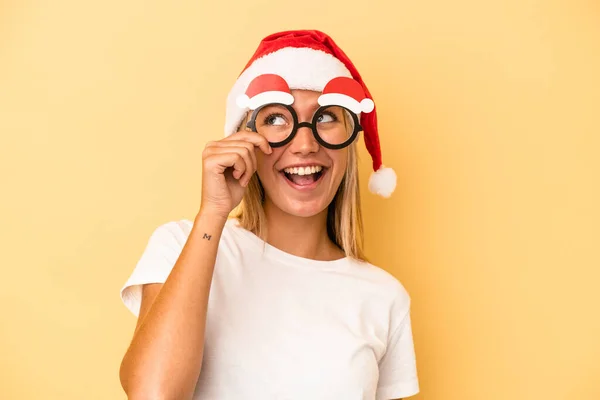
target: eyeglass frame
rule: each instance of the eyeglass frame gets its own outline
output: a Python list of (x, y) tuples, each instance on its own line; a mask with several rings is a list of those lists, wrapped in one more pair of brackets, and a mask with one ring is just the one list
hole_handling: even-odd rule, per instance
[[(358, 115), (345, 107), (333, 104), (332, 105), (320, 106), (315, 112), (312, 118), (312, 122), (298, 122), (298, 117), (292, 106), (280, 103), (269, 103), (261, 106), (254, 110), (246, 126), (246, 127), (254, 132), (258, 133), (256, 126), (256, 119), (260, 111), (264, 108), (268, 106), (276, 105), (285, 107), (290, 113), (294, 121), (292, 132), (283, 141), (277, 142), (269, 142), (269, 145), (273, 148), (283, 147), (292, 141), (300, 128), (305, 127), (310, 128), (317, 142), (324, 147), (329, 149), (336, 150), (342, 149), (350, 145), (356, 138), (363, 129), (359, 121)], [(354, 131), (346, 141), (340, 144), (331, 144), (323, 140), (318, 134), (316, 124), (316, 118), (326, 109), (334, 106), (343, 108), (345, 110), (352, 116), (354, 124)]]

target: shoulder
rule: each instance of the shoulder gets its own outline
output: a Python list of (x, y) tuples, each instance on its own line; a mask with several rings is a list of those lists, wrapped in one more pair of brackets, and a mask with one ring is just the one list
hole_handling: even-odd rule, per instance
[(123, 302), (132, 313), (137, 316), (140, 310), (142, 294), (142, 286), (151, 283), (164, 283), (177, 260), (188, 237), (192, 226), (191, 221), (185, 220), (174, 220), (157, 225), (150, 235), (145, 248), (125, 284), (121, 289), (121, 297)]
[(353, 273), (358, 275), (365, 281), (377, 288), (377, 292), (382, 296), (393, 303), (395, 307), (408, 311), (411, 300), (409, 293), (405, 287), (397, 277), (383, 268), (368, 262), (352, 260), (351, 267)]
[(155, 228), (150, 238), (160, 241), (172, 241), (181, 242), (185, 243), (189, 235), (193, 225), (192, 221), (185, 219), (178, 220), (174, 220), (162, 223)]
[(188, 220), (183, 219), (179, 220), (173, 220), (155, 225), (148, 239), (146, 239), (146, 248), (141, 259), (145, 259), (149, 257), (155, 258), (164, 254), (165, 255), (181, 251), (190, 233), (192, 226), (192, 222)]

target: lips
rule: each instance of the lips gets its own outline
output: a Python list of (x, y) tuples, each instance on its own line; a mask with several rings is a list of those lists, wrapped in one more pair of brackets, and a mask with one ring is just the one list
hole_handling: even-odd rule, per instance
[[(326, 174), (327, 170), (326, 168), (322, 168), (317, 172), (306, 174), (303, 173), (303, 171), (299, 173), (291, 173), (284, 171), (281, 172), (282, 177), (289, 185), (295, 189), (304, 191), (313, 189), (317, 187), (319, 183), (323, 180), (323, 176)], [(290, 168), (285, 170), (290, 171)]]

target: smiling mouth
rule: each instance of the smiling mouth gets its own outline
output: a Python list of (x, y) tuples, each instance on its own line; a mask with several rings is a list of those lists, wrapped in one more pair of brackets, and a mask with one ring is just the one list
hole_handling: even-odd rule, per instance
[(323, 168), (318, 171), (311, 173), (302, 175), (297, 173), (282, 171), (286, 179), (287, 179), (292, 183), (298, 186), (307, 186), (311, 185), (316, 182), (322, 177), (326, 170), (326, 168)]

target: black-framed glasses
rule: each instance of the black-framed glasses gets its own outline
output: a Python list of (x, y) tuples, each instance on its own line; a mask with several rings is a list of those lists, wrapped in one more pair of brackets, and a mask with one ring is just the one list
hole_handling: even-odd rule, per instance
[(331, 106), (321, 106), (314, 114), (311, 122), (298, 122), (297, 114), (291, 106), (278, 103), (269, 103), (254, 110), (246, 126), (251, 130), (260, 134), (268, 140), (271, 147), (281, 147), (292, 141), (299, 129), (303, 127), (310, 128), (317, 142), (324, 147), (331, 149), (341, 149), (351, 144), (362, 129), (359, 122), (358, 116), (347, 108), (335, 105)]

